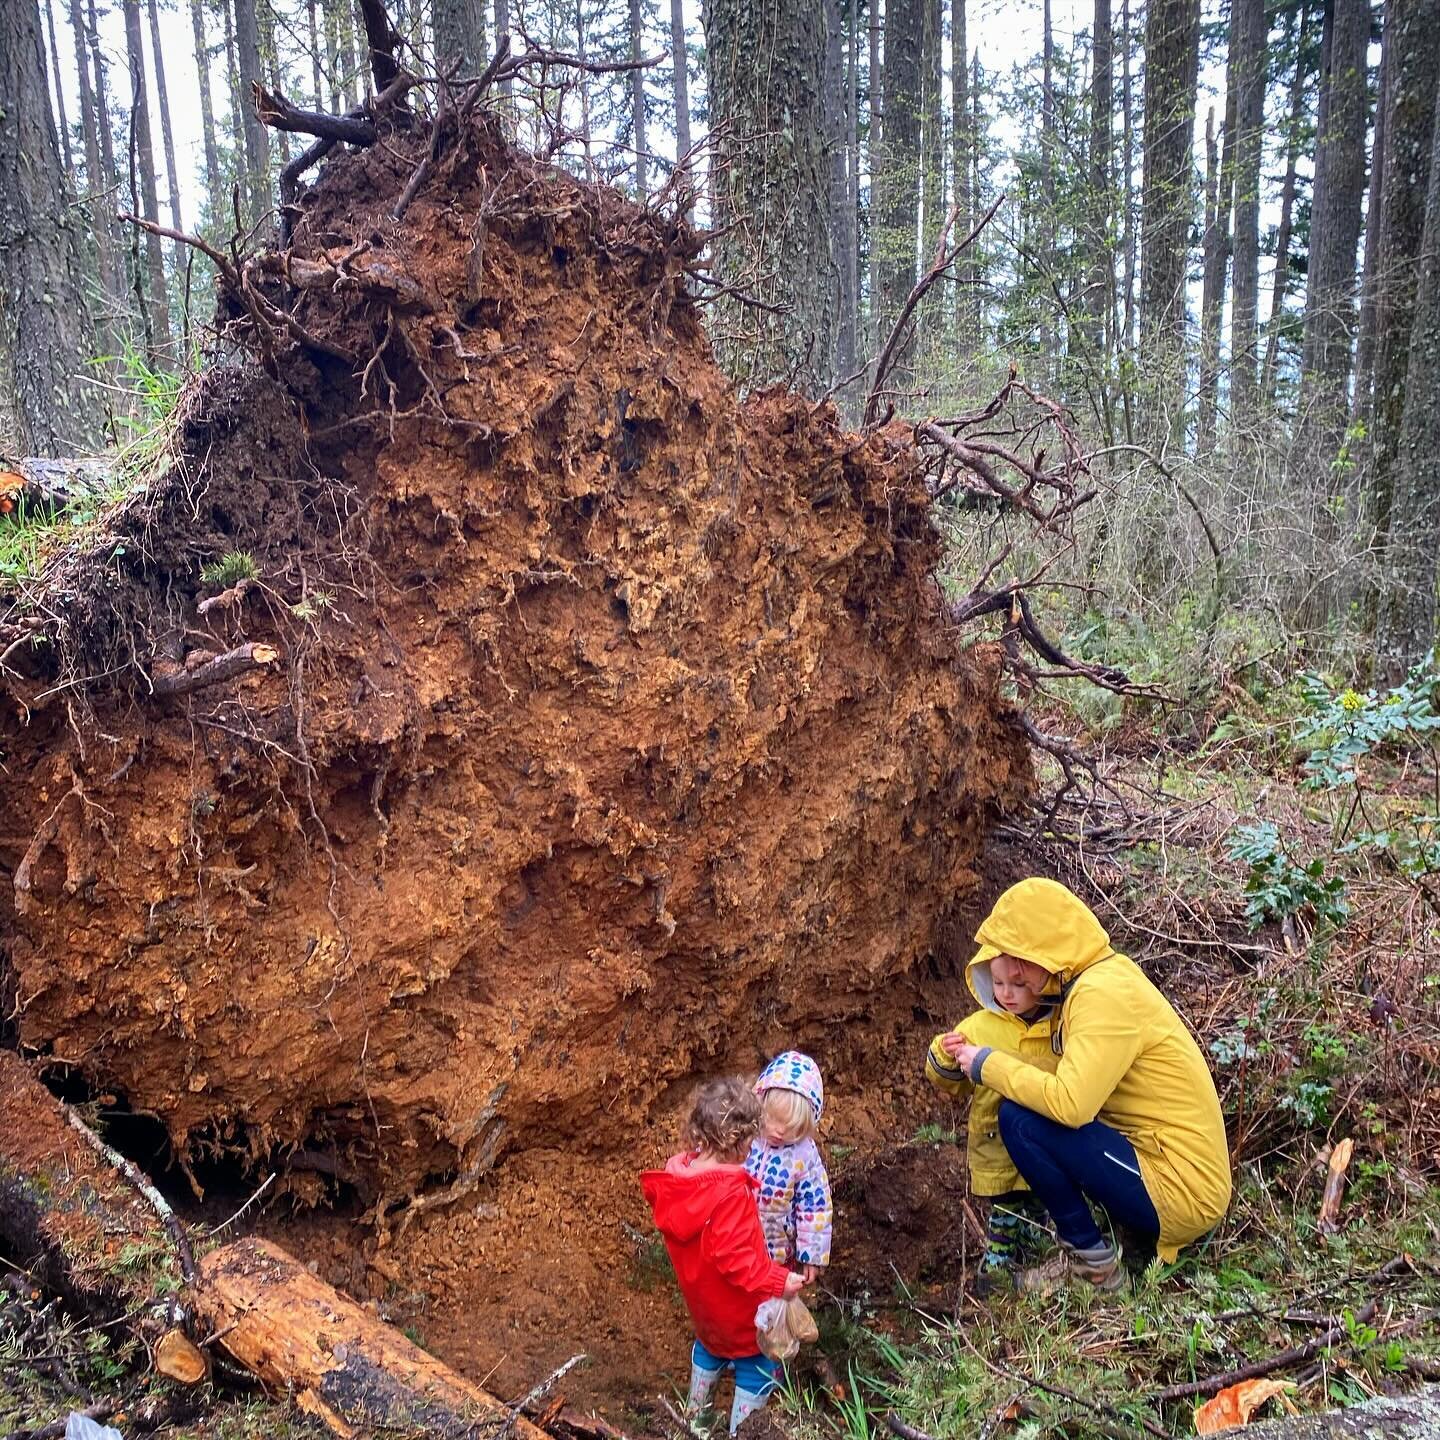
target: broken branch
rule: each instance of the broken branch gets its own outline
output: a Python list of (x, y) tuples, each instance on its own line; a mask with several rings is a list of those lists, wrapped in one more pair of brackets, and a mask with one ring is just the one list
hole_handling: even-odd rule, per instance
[[(1199, 1380), (1172, 1386), (1155, 1393), (1153, 1399), (1157, 1404), (1215, 1394), (1230, 1385), (1269, 1374), (1307, 1361), (1345, 1336), (1351, 1327), (1344, 1321), (1336, 1321), (1323, 1334), (1309, 1341), (1243, 1367)], [(1353, 1325), (1363, 1325), (1373, 1319), (1377, 1309), (1376, 1302), (1370, 1301), (1353, 1315)]]
[(247, 643), (202, 664), (193, 670), (157, 670), (151, 680), (153, 694), (164, 696), (174, 696), (189, 693), (236, 677), (253, 669), (271, 664), (278, 658), (278, 651), (271, 645), (260, 643)]

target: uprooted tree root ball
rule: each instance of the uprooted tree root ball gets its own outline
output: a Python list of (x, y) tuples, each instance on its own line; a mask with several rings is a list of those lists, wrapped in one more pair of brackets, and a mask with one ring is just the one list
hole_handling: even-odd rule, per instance
[[(682, 274), (697, 245), (687, 226), (514, 152), (490, 116), (466, 116), (435, 175), (399, 208), (423, 141), (336, 155), (305, 197), (289, 248), (251, 262), (221, 305), (254, 360), (212, 371), (186, 394), (169, 470), (12, 604), (4, 634), (48, 641), (11, 645), (4, 720), (7, 1014), (21, 1046), (72, 1065), (163, 1121), (181, 1157), (216, 1148), (291, 1158), (352, 1182), (377, 1211), (472, 1180), (510, 1151), (621, 1149), (698, 1074), (754, 1064), (768, 1045), (822, 1043), (834, 1067), (883, 1071), (895, 1042), (845, 1022), (876, 1014), (886, 984), (917, 969), (970, 898), (986, 819), (1023, 796), (1027, 750), (999, 700), (996, 652), (961, 644), (931, 573), (937, 554), (922, 463), (904, 427), (849, 434), (830, 407), (772, 390), (740, 404), (713, 361)], [(283, 344), (257, 328), (284, 312)]]

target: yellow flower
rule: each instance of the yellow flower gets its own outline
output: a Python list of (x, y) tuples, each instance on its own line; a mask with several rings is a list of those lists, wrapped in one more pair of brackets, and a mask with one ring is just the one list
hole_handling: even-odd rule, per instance
[(1342, 709), (1348, 713), (1354, 713), (1364, 709), (1366, 704), (1364, 697), (1359, 694), (1352, 689), (1346, 689), (1339, 698)]

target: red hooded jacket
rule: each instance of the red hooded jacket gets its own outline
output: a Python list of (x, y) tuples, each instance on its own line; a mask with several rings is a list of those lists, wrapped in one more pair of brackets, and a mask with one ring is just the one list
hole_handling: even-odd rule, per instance
[(699, 1340), (716, 1358), (739, 1359), (758, 1353), (755, 1312), (764, 1299), (781, 1297), (790, 1271), (769, 1258), (755, 1200), (758, 1184), (741, 1165), (723, 1165), (696, 1173), (690, 1169), (695, 1154), (673, 1155), (663, 1170), (646, 1171), (641, 1176), (642, 1189), (661, 1232)]

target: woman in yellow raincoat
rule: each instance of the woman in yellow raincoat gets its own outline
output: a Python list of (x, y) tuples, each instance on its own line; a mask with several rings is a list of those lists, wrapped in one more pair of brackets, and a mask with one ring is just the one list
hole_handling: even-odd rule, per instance
[(1024, 1283), (1039, 1288), (1066, 1273), (1108, 1290), (1125, 1283), (1117, 1247), (1101, 1233), (1088, 1202), (1100, 1204), (1115, 1223), (1155, 1240), (1158, 1254), (1166, 1260), (1219, 1222), (1231, 1194), (1230, 1162), (1222, 1112), (1209, 1069), (1192, 1035), (1168, 1001), (1129, 958), (1115, 951), (1097, 917), (1065, 885), (1035, 877), (1014, 885), (1002, 895), (975, 935), (980, 947), (967, 967), (967, 982), (981, 1004), (995, 1009), (990, 963), (1005, 955), (1044, 972), (1043, 992), (1054, 997), (1052, 1047), (1059, 1060), (1053, 1071), (1016, 1054), (973, 1044), (955, 1032), (938, 1041), (957, 1069), (1000, 1095), (1000, 1134), (1013, 1162), (1055, 1224), (1063, 1272), (1030, 1272)]

